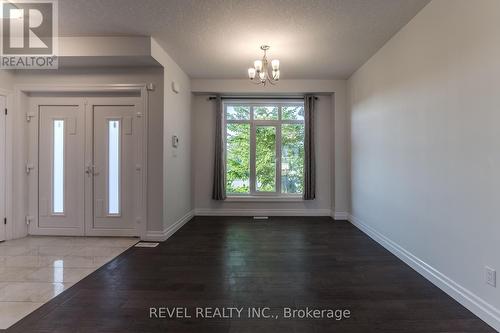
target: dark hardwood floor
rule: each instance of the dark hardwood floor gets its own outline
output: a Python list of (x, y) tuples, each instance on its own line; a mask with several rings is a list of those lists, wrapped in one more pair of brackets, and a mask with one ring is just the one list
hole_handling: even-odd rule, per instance
[[(325, 217), (277, 217), (265, 222), (257, 222), (249, 218), (219, 217), (196, 217), (169, 239), (156, 248), (132, 248), (114, 260), (45, 305), (9, 329), (13, 332), (198, 332), (402, 332), (496, 332), (443, 292), (383, 248), (347, 222), (335, 222)], [(280, 315), (277, 319), (250, 319), (246, 317), (229, 319), (149, 319), (150, 307), (186, 307), (194, 317), (196, 307), (225, 307), (270, 307), (270, 313)], [(351, 315), (349, 319), (283, 319), (284, 307), (300, 309), (306, 307), (322, 309), (348, 309)]]

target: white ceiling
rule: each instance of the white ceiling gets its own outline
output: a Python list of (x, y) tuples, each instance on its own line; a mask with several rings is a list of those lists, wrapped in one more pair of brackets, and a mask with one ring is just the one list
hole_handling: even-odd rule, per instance
[(105, 0), (59, 0), (59, 16), (60, 36), (89, 35), (134, 35), (153, 36), (188, 74), (191, 78), (246, 78), (246, 71), (256, 58), (261, 58), (260, 44), (271, 44), (270, 58), (280, 58), (282, 79), (340, 79), (347, 78), (426, 5), (430, 0)]

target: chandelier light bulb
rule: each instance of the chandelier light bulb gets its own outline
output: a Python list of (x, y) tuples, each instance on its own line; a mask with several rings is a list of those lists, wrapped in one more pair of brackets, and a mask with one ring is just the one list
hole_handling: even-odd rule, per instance
[(271, 63), (272, 65), (272, 69), (275, 70), (279, 70), (279, 67), (280, 63), (278, 59), (274, 59), (274, 61), (273, 59)]
[(248, 69), (248, 74), (249, 78), (253, 80), (255, 77), (256, 72), (255, 68), (252, 67)]
[(259, 71), (259, 76), (262, 82), (263, 80), (263, 83), (266, 79), (266, 73), (265, 71), (261, 71), (260, 73)]
[(254, 63), (254, 67), (257, 72), (260, 72), (262, 69), (262, 60), (255, 60)]
[(277, 81), (279, 80), (280, 76), (280, 70), (273, 70), (273, 79)]

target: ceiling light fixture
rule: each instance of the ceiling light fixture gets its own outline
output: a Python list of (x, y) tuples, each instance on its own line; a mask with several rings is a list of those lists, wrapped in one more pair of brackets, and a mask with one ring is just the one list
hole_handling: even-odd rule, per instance
[(271, 68), (269, 68), (269, 64), (267, 58), (267, 51), (271, 48), (267, 45), (262, 45), (260, 49), (264, 51), (264, 54), (262, 60), (254, 60), (254, 66), (248, 69), (248, 75), (250, 79), (256, 84), (265, 86), (268, 82), (272, 85), (276, 84), (280, 77), (280, 70), (279, 68), (280, 64), (279, 60), (275, 59), (271, 61)]

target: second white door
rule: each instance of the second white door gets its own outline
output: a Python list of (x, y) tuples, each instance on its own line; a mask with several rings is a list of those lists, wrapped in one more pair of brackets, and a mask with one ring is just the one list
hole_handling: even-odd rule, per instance
[(93, 103), (89, 107), (93, 121), (93, 163), (91, 167), (93, 175), (93, 207), (92, 226), (87, 229), (88, 234), (108, 235), (136, 235), (136, 225), (141, 222), (142, 166), (142, 115), (137, 103), (120, 104), (118, 100), (105, 103)]

